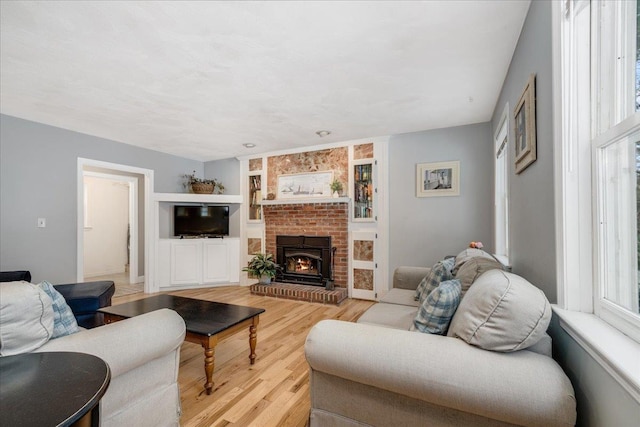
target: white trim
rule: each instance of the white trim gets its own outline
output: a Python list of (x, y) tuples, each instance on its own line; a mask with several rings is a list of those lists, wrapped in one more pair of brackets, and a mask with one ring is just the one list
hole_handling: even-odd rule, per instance
[(632, 396), (640, 404), (640, 344), (630, 338), (592, 314), (564, 310), (554, 305), (553, 310), (560, 320), (560, 325), (602, 368)]
[(205, 194), (183, 193), (153, 193), (152, 200), (156, 202), (180, 202), (203, 203), (239, 204), (243, 203), (243, 195), (213, 194)]
[[(509, 157), (508, 153), (509, 141), (509, 123), (510, 113), (509, 102), (506, 102), (497, 128), (494, 135), (494, 222), (494, 241), (495, 251), (502, 257), (501, 262), (506, 265), (509, 265), (509, 235)], [(498, 185), (501, 181), (503, 185), (498, 195)], [(501, 176), (498, 175), (499, 166), (502, 166)]]
[[(593, 312), (593, 293), (591, 193), (591, 181), (590, 120), (588, 108), (578, 109), (578, 105), (589, 105), (590, 70), (590, 10), (588, 1), (578, 5), (573, 2), (554, 2), (552, 9), (553, 32), (552, 37), (552, 56), (554, 108), (554, 161), (556, 253), (558, 300), (561, 307), (578, 311)], [(567, 5), (575, 8), (566, 13), (564, 9)]]
[(155, 274), (155, 254), (155, 241), (152, 237), (157, 230), (154, 218), (154, 210), (151, 201), (154, 183), (154, 171), (150, 169), (146, 169), (130, 166), (96, 160), (78, 157), (77, 162), (77, 246), (77, 264), (76, 273), (78, 281), (82, 281), (83, 277), (84, 223), (84, 186), (83, 179), (85, 167), (94, 167), (128, 173), (139, 174), (144, 176), (144, 205), (145, 216), (144, 220), (145, 228), (145, 234), (144, 238), (145, 242), (145, 269), (143, 279), (145, 283), (144, 288), (145, 293), (152, 292), (152, 286), (154, 282)]

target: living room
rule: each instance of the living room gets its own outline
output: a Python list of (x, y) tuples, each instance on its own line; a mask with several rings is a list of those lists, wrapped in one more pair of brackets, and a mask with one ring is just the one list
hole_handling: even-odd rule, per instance
[[(526, 6), (504, 68), (484, 119), (461, 124), (417, 128), (412, 131), (341, 138), (337, 129), (327, 125), (332, 132), (327, 141), (313, 134), (314, 142), (301, 147), (294, 140), (282, 141), (276, 149), (261, 151), (259, 140), (252, 141), (258, 147), (246, 148), (240, 153), (207, 162), (128, 144), (126, 134), (105, 139), (85, 131), (91, 127), (69, 127), (55, 115), (65, 113), (65, 106), (31, 117), (21, 115), (20, 104), (10, 104), (6, 62), (2, 61), (3, 96), (0, 130), (0, 271), (29, 269), (35, 282), (69, 283), (78, 281), (78, 182), (79, 158), (153, 173), (152, 193), (185, 193), (183, 175), (194, 171), (198, 176), (222, 181), (227, 195), (245, 195), (248, 160), (371, 143), (375, 143), (379, 160), (380, 229), (385, 241), (380, 293), (387, 291), (395, 269), (401, 266), (430, 266), (445, 256), (457, 254), (472, 241), (483, 241), (490, 252), (495, 248), (494, 223), (494, 139), (508, 102), (510, 119), (530, 75), (535, 74), (535, 106), (537, 159), (518, 175), (514, 171), (515, 150), (509, 149), (509, 262), (511, 270), (541, 289), (551, 303), (566, 309), (576, 305), (567, 303), (563, 257), (563, 232), (557, 212), (566, 200), (559, 197), (566, 190), (557, 169), (563, 147), (557, 135), (560, 119), (558, 115), (559, 81), (557, 65), (557, 3), (532, 1)], [(576, 393), (579, 425), (633, 425), (640, 410), (638, 373), (630, 374), (586, 341), (555, 314), (549, 333), (553, 337), (554, 357), (572, 381)], [(460, 161), (459, 197), (416, 197), (416, 165), (424, 162)], [(189, 363), (187, 370), (201, 370), (201, 350), (194, 345), (183, 350), (180, 363)], [(202, 414), (215, 413), (198, 394), (201, 383), (194, 384), (187, 394)], [(246, 344), (244, 337), (233, 342), (233, 351), (216, 355), (220, 367), (231, 360), (236, 348)], [(309, 306), (309, 319), (318, 319), (318, 311), (334, 310), (331, 315), (339, 316), (340, 309)], [(248, 221), (236, 218), (237, 237), (247, 236)], [(9, 7), (3, 3), (3, 57), (6, 51), (5, 22), (11, 15)], [(633, 356), (638, 344), (632, 340), (629, 346), (616, 351)], [(457, 112), (464, 110), (467, 105), (481, 101), (464, 99)], [(37, 218), (46, 218), (46, 228), (37, 228)], [(243, 297), (232, 295), (226, 302), (242, 301)], [(197, 424), (199, 414), (182, 423)], [(109, 118), (97, 115), (91, 119), (100, 122)], [(224, 373), (240, 369), (229, 364)], [(215, 292), (217, 288), (207, 288), (202, 294)], [(194, 296), (197, 291), (190, 289), (184, 294)], [(258, 338), (258, 360), (262, 355)], [(118, 129), (115, 117), (110, 126)], [(297, 305), (292, 310), (303, 313)]]

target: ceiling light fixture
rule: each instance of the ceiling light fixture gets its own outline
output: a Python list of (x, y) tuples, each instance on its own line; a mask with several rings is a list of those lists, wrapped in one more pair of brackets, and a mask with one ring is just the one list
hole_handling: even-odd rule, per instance
[(327, 136), (331, 134), (331, 132), (326, 130), (320, 130), (315, 133), (320, 137), (324, 137)]
[(253, 148), (257, 145), (253, 143), (245, 143), (242, 145), (246, 148)]

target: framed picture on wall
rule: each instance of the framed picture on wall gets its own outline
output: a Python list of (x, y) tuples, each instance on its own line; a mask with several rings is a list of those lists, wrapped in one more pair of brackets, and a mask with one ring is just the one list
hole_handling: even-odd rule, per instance
[(535, 74), (532, 74), (529, 78), (522, 94), (514, 111), (515, 147), (515, 173), (519, 174), (535, 161), (537, 157), (536, 140), (536, 119), (535, 114), (536, 110), (535, 87)]
[(458, 196), (460, 192), (459, 176), (460, 166), (460, 161), (445, 162), (425, 163), (417, 164), (416, 173), (416, 197), (453, 196)]
[(297, 198), (326, 197), (331, 197), (332, 193), (330, 185), (333, 180), (333, 171), (318, 172), (297, 174), (281, 175), (277, 178), (278, 187), (278, 199)]

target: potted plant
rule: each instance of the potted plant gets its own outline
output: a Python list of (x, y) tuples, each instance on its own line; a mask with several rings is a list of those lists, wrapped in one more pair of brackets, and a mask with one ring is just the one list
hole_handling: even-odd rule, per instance
[(256, 253), (245, 268), (243, 270), (258, 278), (260, 284), (270, 284), (272, 278), (275, 278), (279, 265), (274, 262), (273, 255), (271, 254)]
[(331, 182), (330, 187), (331, 189), (334, 197), (339, 197), (339, 196), (343, 189), (343, 185), (342, 184), (338, 179), (335, 179)]
[(224, 185), (215, 179), (202, 179), (195, 176), (195, 171), (191, 174), (186, 174), (182, 176), (186, 179), (184, 185), (187, 189), (192, 191), (197, 194), (213, 194), (215, 190), (217, 194), (222, 194), (224, 191)]

